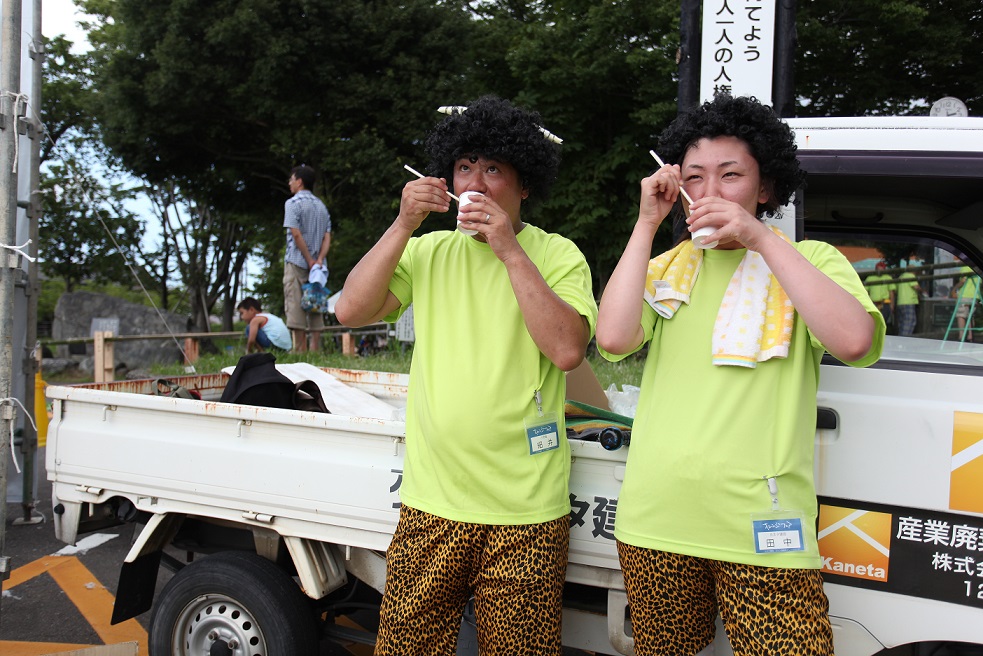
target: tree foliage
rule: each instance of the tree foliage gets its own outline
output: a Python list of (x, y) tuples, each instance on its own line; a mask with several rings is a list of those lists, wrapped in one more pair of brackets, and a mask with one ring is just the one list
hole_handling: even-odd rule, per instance
[[(599, 3), (588, 0), (563, 0), (520, 5), (505, 1), (487, 6), (483, 21), (489, 25), (487, 40), (478, 55), (483, 58), (479, 76), (482, 87), (494, 89), (506, 70), (508, 82), (496, 91), (542, 113), (548, 129), (564, 138), (561, 172), (552, 199), (532, 221), (572, 238), (584, 252), (598, 282), (603, 283), (623, 250), (637, 214), (640, 180), (656, 166), (648, 154), (658, 134), (676, 114), (675, 52), (678, 46), (678, 5), (662, 2), (635, 2)], [(501, 53), (504, 66), (487, 53)], [(669, 235), (666, 230), (659, 246), (668, 245)]]
[(53, 150), (61, 138), (67, 135), (92, 135), (94, 126), (87, 104), (93, 93), (91, 82), (92, 68), (92, 56), (88, 53), (77, 53), (72, 51), (73, 44), (62, 35), (51, 39), (46, 39), (42, 86), (42, 101), (40, 116), (45, 129), (41, 145), (41, 162), (47, 162), (53, 157)]
[(51, 164), (41, 180), (42, 212), (39, 222), (40, 243), (38, 248), (46, 275), (64, 280), (67, 291), (71, 292), (83, 281), (89, 280), (99, 283), (119, 282), (133, 279), (130, 266), (139, 271), (139, 239), (142, 232), (141, 222), (124, 205), (134, 192), (123, 183), (106, 181), (92, 173), (92, 167), (85, 161), (84, 148), (78, 148), (64, 155), (60, 162)]
[(94, 92), (91, 82), (92, 58), (90, 54), (73, 52), (71, 42), (61, 36), (45, 40), (45, 57), (43, 69), (41, 119), (45, 127), (41, 147), (41, 170), (42, 214), (39, 221), (39, 250), (45, 275), (63, 280), (66, 290), (71, 291), (84, 281), (103, 283), (132, 281), (133, 270), (140, 270), (139, 244), (143, 224), (126, 205), (137, 191), (121, 177), (121, 173), (107, 157), (105, 150), (96, 136), (95, 125), (88, 110), (88, 102)]
[[(459, 5), (418, 0), (398, 3), (349, 0), (290, 2), (280, 0), (121, 0), (103, 5), (106, 29), (96, 37), (105, 63), (95, 78), (101, 93), (97, 116), (104, 129), (106, 143), (130, 168), (154, 181), (170, 177), (199, 197), (206, 198), (213, 213), (249, 216), (256, 224), (270, 226), (283, 240), (282, 219), (288, 173), (293, 164), (308, 163), (322, 174), (316, 191), (325, 199), (333, 215), (336, 250), (333, 265), (349, 268), (392, 217), (405, 174), (400, 164), (419, 159), (419, 139), (470, 64), (457, 42), (467, 30), (468, 16)], [(278, 240), (264, 240), (269, 251)]]
[(254, 246), (254, 231), (250, 221), (227, 215), (220, 221), (206, 200), (192, 198), (181, 192), (173, 181), (154, 185), (147, 193), (155, 215), (161, 219), (162, 237), (160, 250), (155, 254), (163, 276), (169, 276), (173, 270), (184, 284), (190, 310), (190, 323), (195, 330), (206, 332), (210, 328), (210, 312), (220, 300), (223, 308), (223, 330), (231, 330), (234, 321), (233, 312), (241, 285), (238, 276)]
[(964, 100), (973, 115), (983, 111), (983, 84), (979, 73), (983, 64), (983, 4), (977, 0), (823, 0), (797, 3), (798, 48), (795, 58), (796, 93), (809, 103), (799, 109), (802, 116), (927, 115), (927, 105), (944, 96), (954, 96)]
[[(235, 301), (237, 273), (250, 252), (266, 260), (266, 307), (276, 309), (284, 241), (282, 217), (289, 168), (302, 162), (316, 167), (321, 177), (315, 190), (327, 203), (334, 223), (330, 286), (338, 288), (354, 263), (371, 247), (395, 216), (406, 174), (401, 165), (423, 166), (421, 140), (438, 117), (437, 106), (462, 104), (485, 93), (495, 93), (541, 113), (546, 128), (564, 138), (562, 169), (551, 200), (523, 218), (573, 238), (585, 253), (600, 287), (619, 257), (636, 216), (640, 180), (655, 167), (647, 153), (677, 110), (679, 1), (654, 0), (401, 0), (78, 0), (95, 19), (88, 37), (95, 48), (84, 65), (92, 69), (92, 115), (105, 145), (134, 174), (187, 200), (183, 224), (167, 227), (158, 259), (164, 281), (170, 265), (192, 280), (188, 292), (205, 300), (197, 316), (207, 315), (209, 303)], [(797, 3), (796, 94), (801, 115), (925, 114), (929, 103), (945, 94), (962, 98), (973, 112), (980, 112), (983, 6), (976, 0), (817, 0)], [(213, 264), (196, 263), (190, 245), (199, 242), (211, 249)], [(429, 229), (452, 226), (451, 216), (428, 219)], [(70, 108), (74, 100), (66, 88), (58, 107)], [(668, 228), (659, 235), (657, 249), (669, 244)]]

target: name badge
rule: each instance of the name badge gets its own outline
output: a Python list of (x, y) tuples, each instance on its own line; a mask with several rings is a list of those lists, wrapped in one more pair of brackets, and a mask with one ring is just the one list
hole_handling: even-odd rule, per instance
[(557, 419), (555, 413), (547, 413), (543, 416), (525, 420), (525, 432), (529, 447), (529, 454), (534, 455), (559, 448), (560, 438)]
[(771, 512), (752, 515), (752, 528), (756, 554), (804, 551), (805, 547), (803, 538), (802, 519), (798, 514), (789, 512)]

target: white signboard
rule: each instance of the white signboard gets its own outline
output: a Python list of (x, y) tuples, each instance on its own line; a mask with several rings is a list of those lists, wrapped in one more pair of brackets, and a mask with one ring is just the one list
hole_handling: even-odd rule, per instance
[(765, 105), (772, 105), (772, 88), (775, 30), (775, 0), (703, 0), (700, 102), (712, 99), (718, 91), (734, 96), (754, 96)]

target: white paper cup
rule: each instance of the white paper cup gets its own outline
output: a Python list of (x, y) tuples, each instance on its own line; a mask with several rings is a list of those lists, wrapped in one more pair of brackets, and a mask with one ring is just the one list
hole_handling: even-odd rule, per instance
[(459, 213), (457, 218), (458, 220), (458, 230), (467, 235), (473, 235), (478, 234), (478, 231), (469, 229), (463, 228), (461, 224), (461, 207), (467, 205), (483, 195), (475, 191), (464, 191), (459, 196)]
[(691, 238), (695, 247), (703, 249), (712, 249), (719, 243), (716, 241), (707, 243), (703, 239), (716, 231), (717, 227), (709, 226), (696, 230), (691, 234)]

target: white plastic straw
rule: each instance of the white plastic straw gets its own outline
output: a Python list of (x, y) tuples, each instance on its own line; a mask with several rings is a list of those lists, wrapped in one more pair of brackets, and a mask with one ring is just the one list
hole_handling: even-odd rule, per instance
[[(419, 178), (423, 178), (427, 176), (425, 176), (408, 165), (404, 165), (404, 168), (411, 173), (415, 175)], [(459, 197), (448, 191), (447, 194), (453, 199), (459, 203)]]
[[(654, 150), (650, 150), (649, 152), (659, 165), (661, 167), (666, 165), (659, 156)], [(684, 189), (680, 186), (680, 192), (689, 204), (693, 204), (693, 201)]]

